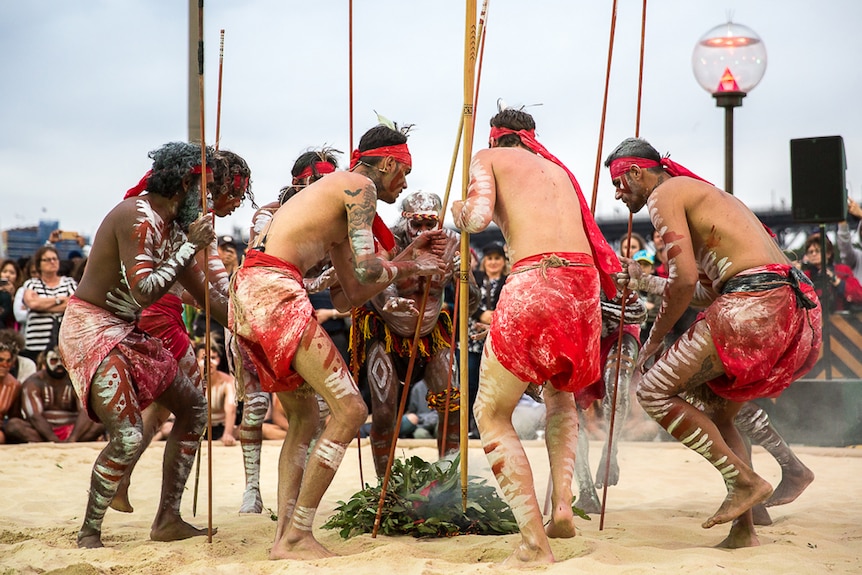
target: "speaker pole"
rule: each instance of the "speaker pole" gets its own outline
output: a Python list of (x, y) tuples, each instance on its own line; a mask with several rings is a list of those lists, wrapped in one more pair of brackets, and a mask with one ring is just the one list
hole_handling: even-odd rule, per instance
[(831, 328), (831, 322), (830, 318), (832, 307), (832, 295), (830, 283), (827, 274), (827, 261), (828, 259), (826, 241), (826, 223), (819, 224), (820, 236), (821, 267), (820, 274), (821, 292), (823, 295), (821, 303), (823, 318), (822, 324), (823, 357), (825, 361), (825, 377), (827, 381), (832, 380)]

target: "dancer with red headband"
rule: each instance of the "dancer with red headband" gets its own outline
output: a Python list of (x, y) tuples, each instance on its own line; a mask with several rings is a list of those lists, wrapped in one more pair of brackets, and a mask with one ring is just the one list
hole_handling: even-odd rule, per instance
[[(453, 329), (451, 313), (443, 309), (445, 287), (451, 283), (460, 262), (459, 253), (460, 237), (457, 233), (443, 229), (449, 238), (444, 260), (450, 264), (446, 274), (429, 278), (413, 276), (393, 283), (355, 312), (351, 340), (351, 370), (359, 375), (361, 386), (368, 389), (372, 420), (369, 436), (377, 476), (382, 479), (388, 467), (390, 450), (394, 437), (400, 395), (404, 392), (402, 382), (409, 388), (423, 377), (428, 387), (427, 401), (436, 421), (438, 453), (448, 454), (457, 452), (459, 445), (460, 419), (458, 415), (460, 391), (456, 383), (449, 391), (448, 385), (452, 380), (451, 343)], [(392, 228), (399, 248), (404, 249), (424, 232), (437, 228), (443, 207), (438, 194), (419, 191), (408, 195), (401, 204), (401, 216)], [(415, 366), (410, 382), (405, 382), (417, 321), (421, 322), (416, 352)], [(479, 290), (471, 274), (468, 286), (471, 314), (478, 306)], [(430, 282), (424, 309), (421, 309), (427, 282)], [(447, 406), (451, 413), (445, 417)]]
[[(340, 281), (340, 300), (332, 296), (341, 311), (363, 303), (393, 281), (412, 275), (427, 276), (444, 273), (446, 267), (440, 257), (447, 243), (445, 234), (432, 232), (390, 261), (380, 256), (375, 248), (374, 226), (377, 200), (393, 204), (406, 185), (411, 162), (404, 134), (381, 124), (363, 135), (348, 172), (335, 172), (306, 187), (284, 204), (254, 241), (240, 269), (234, 275), (230, 291), (229, 328), (254, 365), (264, 391), (277, 393), (290, 422), (279, 463), (278, 520), (271, 559), (314, 559), (333, 555), (313, 537), (313, 522), (319, 504), (343, 458), (346, 448), (367, 416), (367, 409), (345, 362), (324, 329), (314, 319), (314, 312), (302, 280), (306, 272), (329, 255)], [(316, 392), (329, 404), (331, 416), (310, 454), (306, 456), (319, 419)]]
[[(606, 159), (617, 197), (634, 214), (646, 205), (654, 227), (663, 235), (670, 277), (643, 276), (639, 264), (630, 261), (617, 280), (631, 289), (663, 294), (663, 302), (652, 329), (638, 357), (638, 398), (645, 411), (674, 437), (716, 466), (725, 481), (727, 496), (717, 512), (703, 523), (704, 529), (732, 521), (730, 533), (718, 546), (734, 548), (759, 545), (750, 508), (768, 499), (773, 488), (751, 469), (750, 457), (733, 421), (746, 401), (764, 397), (775, 397), (794, 381), (805, 374), (815, 363), (821, 346), (821, 307), (810, 281), (792, 265), (762, 223), (743, 203), (667, 158), (663, 158), (643, 139), (631, 138), (622, 142)], [(661, 342), (689, 304), (704, 308), (694, 325), (666, 350)], [(685, 400), (685, 394), (702, 400), (707, 407), (704, 412)]]
[[(574, 537), (572, 481), (578, 434), (577, 414), (574, 393), (601, 378), (600, 343), (601, 328), (600, 289), (613, 299), (617, 292), (612, 275), (619, 270), (619, 260), (598, 229), (574, 176), (534, 138), (535, 120), (522, 110), (505, 109), (491, 119), (490, 149), (478, 151), (471, 162), (468, 200), (453, 202), (452, 211), (457, 228), (472, 233), (485, 229), (493, 219), (500, 227), (515, 263), (502, 290), (482, 356), (479, 389), (473, 411), (485, 451), (505, 498), (513, 510), (521, 532), (521, 542), (507, 561), (518, 566), (554, 562), (547, 537)], [(552, 481), (553, 516), (545, 530), (529, 463), (512, 423), (513, 410), (530, 384), (542, 385), (550, 381), (543, 391), (547, 412), (546, 434)]]
[(181, 498), (207, 418), (207, 406), (203, 391), (178, 364), (176, 359), (160, 340), (148, 335), (136, 325), (142, 310), (159, 300), (178, 281), (199, 301), (204, 300), (204, 287), (195, 273), (194, 256), (216, 240), (209, 214), (201, 215), (199, 188), (202, 169), (200, 145), (173, 142), (149, 153), (154, 162), (151, 172), (105, 218), (95, 236), (86, 270), (74, 296), (69, 301), (60, 332), (60, 353), (80, 399), (91, 418), (104, 423), (109, 440), (94, 464), (84, 522), (77, 539), (79, 547), (101, 547), (102, 520), (125, 472), (143, 446), (144, 430), (142, 411), (155, 402), (174, 413), (176, 419), (165, 449), (161, 500), (149, 535), (152, 540), (169, 541), (207, 534), (184, 521), (180, 515)]
[[(204, 301), (196, 301), (181, 283), (177, 282), (157, 302), (142, 310), (137, 326), (149, 335), (160, 339), (176, 360), (181, 371), (203, 391), (205, 385), (183, 317), (183, 305), (187, 304), (203, 309)], [(219, 217), (226, 217), (232, 213), (248, 198), (254, 206), (254, 198), (251, 188), (251, 171), (245, 160), (236, 153), (226, 150), (219, 150), (214, 153), (213, 182), (207, 188), (212, 197), (212, 212)], [(227, 291), (229, 278), (217, 248), (217, 242), (213, 242), (208, 248), (197, 253), (190, 273), (199, 286), (199, 294), (208, 286), (211, 317), (221, 325), (227, 325)], [(143, 411), (144, 423), (144, 436), (141, 449), (127, 469), (110, 506), (117, 511), (132, 513), (133, 509), (128, 495), (131, 475), (141, 455), (151, 441), (155, 433), (170, 416), (169, 409), (155, 403)], [(204, 266), (208, 269), (206, 279), (203, 272)], [(200, 200), (198, 195), (197, 202), (199, 210)]]
[[(245, 487), (239, 513), (261, 513), (264, 508), (260, 487), (261, 443), (264, 438), (263, 427), (271, 404), (269, 392), (263, 390), (254, 365), (250, 358), (245, 354), (228, 329), (228, 360), (236, 379), (238, 399), (244, 403), (239, 436), (242, 449), (245, 477)], [(248, 244), (254, 245), (256, 239), (268, 225), (276, 211), (287, 201), (306, 187), (338, 169), (338, 156), (342, 152), (328, 147), (309, 149), (296, 159), (291, 171), (292, 183), (281, 189), (277, 200), (260, 207), (253, 216)], [(334, 270), (330, 265), (324, 274), (322, 266), (315, 266), (305, 275), (314, 276), (303, 280), (309, 293), (324, 289), (335, 279)], [(329, 412), (324, 401), (320, 416), (322, 421)]]

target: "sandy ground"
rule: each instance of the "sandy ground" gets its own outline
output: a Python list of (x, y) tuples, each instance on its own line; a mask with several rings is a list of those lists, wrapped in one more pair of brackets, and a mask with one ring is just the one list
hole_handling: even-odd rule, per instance
[[(520, 536), (469, 536), (434, 540), (365, 535), (342, 541), (335, 531), (318, 529), (338, 504), (360, 489), (358, 452), (354, 443), (322, 503), (315, 522), (315, 535), (340, 557), (308, 562), (267, 560), (275, 526), (268, 513), (252, 516), (237, 514), (244, 483), (240, 447), (213, 446), (212, 524), (219, 529), (210, 542), (203, 538), (167, 543), (152, 542), (147, 537), (158, 499), (164, 443), (154, 444), (145, 454), (133, 478), (131, 497), (136, 512), (124, 515), (109, 509), (104, 525), (104, 549), (80, 550), (75, 542), (84, 510), (91, 466), (102, 444), (0, 445), (0, 574), (227, 574), (314, 573), (460, 575), (520, 572), (496, 565), (509, 555)], [(727, 525), (704, 530), (699, 525), (719, 507), (725, 492), (718, 473), (697, 455), (676, 443), (625, 442), (620, 445), (621, 482), (608, 492), (604, 529), (599, 531), (599, 516), (590, 521), (578, 520), (578, 537), (551, 542), (558, 563), (528, 571), (547, 574), (592, 573), (611, 575), (642, 573), (778, 573), (862, 573), (862, 449), (794, 446), (801, 459), (816, 473), (816, 480), (797, 501), (771, 510), (774, 525), (758, 528), (762, 546), (732, 551), (712, 548), (727, 535)], [(262, 491), (266, 508), (275, 508), (276, 466), (280, 442), (263, 443)], [(529, 440), (525, 442), (542, 502), (547, 484), (548, 466), (544, 444)], [(202, 526), (208, 525), (207, 457), (204, 453), (197, 517), (191, 520)], [(754, 467), (776, 486), (780, 469), (765, 451), (755, 448)], [(468, 458), (470, 474), (491, 477), (480, 443), (471, 441)], [(436, 453), (428, 441), (400, 441), (398, 454), (433, 459)], [(192, 476), (183, 503), (184, 518), (192, 518)], [(373, 472), (369, 447), (361, 448), (366, 482)], [(590, 460), (598, 463), (600, 444), (592, 443)]]

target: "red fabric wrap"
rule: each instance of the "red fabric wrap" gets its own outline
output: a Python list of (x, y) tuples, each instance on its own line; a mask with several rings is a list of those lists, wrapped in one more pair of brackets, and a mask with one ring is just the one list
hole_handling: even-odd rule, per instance
[[(146, 173), (136, 185), (128, 190), (122, 199), (126, 199), (138, 196), (145, 191), (149, 179), (153, 172), (152, 169)], [(200, 165), (196, 165), (190, 170), (189, 174), (194, 175), (198, 175), (202, 174), (202, 169)], [(207, 174), (213, 173), (211, 168), (207, 167)]]
[(599, 278), (591, 256), (583, 253), (557, 253), (575, 266), (538, 268), (519, 272), (522, 268), (539, 264), (547, 254), (540, 254), (526, 258), (516, 263), (501, 292), (490, 329), (490, 342), (500, 364), (522, 381), (543, 384), (549, 380), (559, 391), (576, 392), (601, 378), (600, 341), (602, 317), (599, 302)]
[[(588, 409), (595, 401), (604, 399), (606, 392), (606, 384), (603, 374), (596, 382), (582, 389), (574, 395), (579, 407), (583, 409)], [(605, 337), (601, 338), (600, 355), (602, 368), (608, 364), (610, 353), (619, 340), (619, 327)], [(624, 324), (623, 328), (624, 332), (639, 341), (640, 331), (640, 325)], [(614, 356), (614, 364), (616, 361), (616, 356)]]
[(141, 312), (141, 316), (138, 322), (138, 327), (148, 334), (161, 340), (164, 345), (177, 361), (181, 360), (186, 354), (191, 343), (182, 315), (183, 311), (183, 306), (181, 298), (172, 294), (166, 294)]
[(387, 146), (361, 151), (357, 149), (352, 152), (349, 167), (352, 170), (362, 157), (382, 157), (391, 156), (397, 161), (407, 166), (412, 167), (412, 158), (408, 148), (407, 144), (396, 144), (398, 145)]
[(320, 161), (308, 166), (304, 169), (296, 176), (294, 177), (293, 182), (295, 184), (304, 179), (315, 175), (315, 168), (318, 175), (322, 175), (334, 172), (336, 168), (328, 162), (324, 162)]
[(612, 179), (617, 178), (629, 170), (632, 165), (636, 165), (643, 169), (646, 169), (660, 166), (673, 177), (682, 176), (690, 177), (712, 185), (712, 184), (703, 178), (695, 174), (683, 166), (674, 162), (669, 158), (662, 158), (661, 162), (657, 162), (649, 159), (636, 157), (623, 157), (615, 159), (611, 162), (609, 168)]
[(249, 250), (241, 268), (235, 273), (231, 284), (228, 326), (239, 344), (255, 366), (262, 390), (269, 392), (287, 392), (295, 390), (303, 383), (303, 379), (291, 366), (303, 335), (310, 321), (314, 321), (314, 311), (302, 282), (302, 273), (292, 263), (256, 250)]
[(89, 395), (92, 379), (101, 364), (112, 350), (116, 349), (123, 358), (134, 383), (139, 408), (143, 410), (159, 397), (174, 381), (178, 370), (177, 362), (159, 340), (137, 329), (135, 325), (120, 318), (107, 310), (71, 295), (61, 325), (59, 343), (60, 353), (82, 405), (92, 420), (99, 421), (89, 404)]
[(391, 252), (395, 247), (396, 244), (394, 235), (379, 215), (376, 213), (372, 225), (372, 232), (375, 239), (387, 252)]
[[(776, 397), (794, 381), (809, 371), (817, 361), (821, 345), (821, 307), (807, 310), (797, 306), (795, 293), (790, 285), (762, 291), (724, 293), (698, 316), (698, 321), (706, 321), (713, 341), (726, 373), (707, 384), (719, 396), (735, 402), (743, 402), (758, 398)], [(763, 272), (775, 272), (787, 275), (791, 266), (780, 264), (771, 264), (747, 270), (735, 277)], [(818, 300), (811, 285), (800, 283), (799, 287), (813, 302)], [(691, 329), (681, 337), (690, 337)]]
[(561, 167), (568, 175), (579, 199), (584, 229), (591, 246), (592, 254), (598, 268), (602, 289), (610, 300), (616, 296), (617, 290), (612, 274), (622, 270), (617, 256), (604, 237), (594, 219), (580, 187), (574, 175), (566, 166), (535, 139), (535, 134), (533, 130), (528, 131), (524, 130), (517, 131), (506, 128), (491, 127), (490, 137), (496, 139), (508, 134), (518, 135), (525, 146), (542, 157)]

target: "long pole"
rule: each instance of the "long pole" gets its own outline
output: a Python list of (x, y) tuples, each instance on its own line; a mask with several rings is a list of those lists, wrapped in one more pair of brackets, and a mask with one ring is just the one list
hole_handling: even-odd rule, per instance
[[(198, 65), (200, 116), (201, 176), (201, 199), (202, 209), (205, 214), (208, 210), (207, 189), (207, 173), (204, 102), (204, 51), (203, 30), (204, 0), (199, 0), (198, 5)], [(212, 520), (212, 420), (210, 370), (205, 370), (207, 407), (207, 437), (208, 459), (208, 524), (207, 541), (211, 544), (213, 535)], [(205, 327), (205, 341), (206, 357), (209, 358), (211, 346), (210, 325), (210, 308), (208, 266), (204, 266), (204, 273), (205, 295), (204, 299)]]
[(216, 121), (215, 144), (215, 149), (218, 150), (220, 145), (220, 134), (221, 112), (223, 77), (224, 44), (225, 30), (221, 28), (220, 33), (219, 66), (218, 79)]
[(604, 92), (600, 125), (600, 131), (597, 149), (597, 154), (594, 173), (592, 194), (591, 201), (591, 212), (595, 214), (597, 198), (598, 185), (601, 166), (601, 160), (606, 119), (607, 113), (609, 86), (612, 63), (616, 21), (617, 15), (617, 0), (614, 0), (612, 7), (612, 12), (610, 29)]
[[(612, 449), (615, 425), (616, 408), (618, 400), (619, 380), (621, 370), (626, 304), (629, 294), (628, 286), (624, 286), (621, 297), (620, 315), (615, 372), (608, 431), (608, 436), (601, 508), (599, 530), (603, 530), (606, 506)], [(642, 92), (645, 46), (646, 21), (647, 9), (647, 0), (643, 0), (643, 5), (641, 31), (641, 40), (639, 56), (639, 70), (635, 130), (635, 136), (639, 138), (642, 103)], [(626, 246), (630, 245), (633, 223), (633, 215), (630, 211), (628, 221), (628, 226), (626, 238)]]
[[(469, 170), (471, 161), (474, 126), (473, 107), (477, 36), (476, 31), (476, 0), (466, 0), (465, 21), (463, 90), (464, 90), (462, 166), (462, 200), (466, 200), (469, 181)], [(468, 325), (469, 287), (468, 282), (470, 272), (469, 233), (462, 231), (460, 248), (461, 258), (459, 274), (460, 289), (459, 296), (459, 343), (461, 351), (459, 358), (459, 368), (461, 377), (460, 416), (461, 433), (469, 428), (469, 407), (466, 380), (468, 372)], [(466, 512), (467, 502), (468, 469), (467, 446), (468, 442), (462, 440), (460, 448), (461, 458), (460, 462), (462, 498), (462, 511)]]

